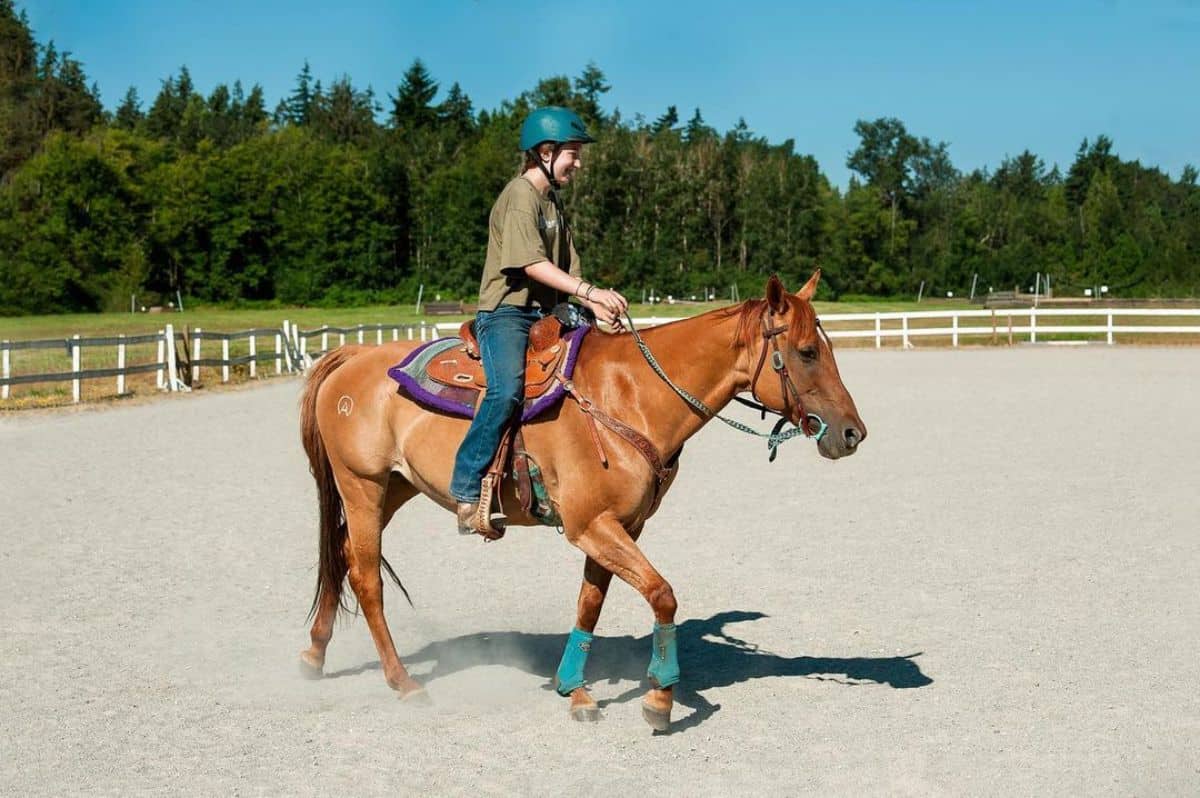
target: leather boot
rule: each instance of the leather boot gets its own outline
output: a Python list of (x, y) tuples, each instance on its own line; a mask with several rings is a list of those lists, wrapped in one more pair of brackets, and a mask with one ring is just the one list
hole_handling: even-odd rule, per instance
[(491, 523), (490, 518), (486, 519), (480, 525), (478, 502), (458, 502), (456, 512), (459, 535), (468, 535), (477, 534), (484, 537), (486, 541), (498, 540), (505, 534), (502, 526), (498, 528)]

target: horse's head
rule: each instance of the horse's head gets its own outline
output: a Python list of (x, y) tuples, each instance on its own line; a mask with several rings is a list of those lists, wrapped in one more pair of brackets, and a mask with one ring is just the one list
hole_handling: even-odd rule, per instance
[(814, 434), (819, 423), (811, 418), (815, 415), (828, 426), (818, 442), (818, 449), (823, 456), (834, 459), (853, 454), (866, 436), (866, 428), (841, 378), (828, 337), (821, 328), (811, 302), (821, 274), (818, 269), (798, 293), (790, 295), (775, 275), (767, 282), (765, 300), (753, 300), (745, 304), (739, 323), (739, 340), (746, 346), (749, 389), (763, 405), (782, 414), (795, 424), (804, 425), (807, 433)]

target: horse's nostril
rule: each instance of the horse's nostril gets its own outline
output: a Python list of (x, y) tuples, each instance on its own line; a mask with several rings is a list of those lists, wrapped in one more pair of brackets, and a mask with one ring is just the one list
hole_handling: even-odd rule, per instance
[(844, 438), (847, 445), (851, 448), (855, 448), (862, 439), (862, 436), (859, 430), (853, 427), (847, 427), (844, 432)]

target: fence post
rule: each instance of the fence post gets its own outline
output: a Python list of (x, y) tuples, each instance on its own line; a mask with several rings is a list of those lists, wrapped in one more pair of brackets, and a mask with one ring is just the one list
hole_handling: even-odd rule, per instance
[[(294, 346), (292, 350), (295, 353), (299, 353), (301, 349), (301, 342), (303, 339), (299, 330), (299, 325), (297, 324), (291, 327)], [(294, 365), (296, 365), (297, 370), (303, 369), (304, 364), (302, 362)]]
[(958, 331), (959, 323), (957, 314), (952, 315), (952, 347), (958, 347), (959, 343), (959, 335)]
[(1014, 344), (1013, 331), (1013, 319), (1011, 311), (1007, 317), (1008, 327), (1008, 343), (1010, 347)]
[(222, 358), (223, 362), (222, 367), (222, 383), (228, 383), (230, 376), (229, 359), (229, 339), (225, 337), (222, 341)]
[(73, 402), (78, 403), (81, 397), (81, 381), (78, 374), (81, 370), (81, 348), (79, 344), (80, 336), (78, 333), (73, 336), (72, 351), (72, 370), (76, 375), (73, 381)]
[(1036, 317), (1037, 313), (1036, 308), (1031, 308), (1030, 313), (1030, 343), (1036, 343)]
[(158, 331), (159, 339), (157, 345), (156, 362), (158, 365), (156, 372), (156, 388), (162, 390), (165, 386), (164, 364), (165, 360), (165, 349), (164, 340), (165, 330), (161, 329)]
[(399, 337), (399, 332), (398, 328), (394, 327), (392, 329), (392, 341), (395, 342), (399, 340), (398, 335)]
[(996, 312), (994, 308), (991, 310), (992, 330), (992, 341), (993, 345), (998, 344), (997, 329), (997, 325)]
[[(2, 366), (0, 366), (0, 377), (7, 379), (11, 376), (10, 371), (10, 351), (7, 346), (9, 342), (6, 338), (3, 342), (3, 347), (0, 351), (0, 359), (2, 359)], [(0, 398), (7, 399), (10, 397), (10, 387), (7, 383), (0, 388)]]
[(282, 346), (281, 333), (277, 331), (275, 334), (275, 372), (277, 375), (282, 373), (282, 359), (281, 355), (282, 351)]
[(382, 345), (383, 339), (382, 326), (378, 326), (376, 331), (377, 333), (376, 339), (377, 337), (376, 345)]
[(413, 328), (411, 325), (406, 328), (407, 336), (407, 340), (412, 341), (414, 336), (413, 333)]
[(200, 368), (197, 362), (200, 358), (201, 354), (201, 328), (197, 327), (193, 331), (192, 360), (192, 371), (191, 384), (194, 386), (199, 383), (199, 378)]
[(256, 378), (256, 366), (257, 362), (256, 357), (257, 353), (256, 340), (256, 335), (252, 333), (249, 338), (249, 354), (250, 358), (249, 363), (249, 375), (251, 379)]
[(324, 352), (328, 351), (328, 331), (324, 330), (321, 335), (321, 351)]
[(876, 312), (874, 321), (875, 325), (875, 349), (881, 349), (881, 318), (880, 313)]
[(290, 322), (285, 319), (282, 324), (282, 330), (281, 335), (283, 362), (289, 373), (293, 371), (294, 367), (291, 356), (292, 335)]
[(119, 340), (117, 355), (117, 367), (119, 370), (117, 377), (117, 392), (118, 396), (124, 395), (125, 391), (125, 375), (124, 371), (126, 363), (126, 345), (124, 340), (125, 336), (122, 334), (118, 336)]
[(1113, 314), (1110, 310), (1107, 315), (1107, 344), (1111, 346), (1114, 342), (1114, 328), (1113, 321), (1114, 319)]
[(363, 329), (363, 325), (360, 323), (357, 327), (357, 343), (361, 345), (364, 341)]
[(167, 364), (166, 377), (169, 391), (174, 392), (178, 391), (177, 360), (175, 346), (175, 338), (173, 324), (165, 325), (164, 344), (166, 351)]
[(307, 336), (301, 336), (300, 341), (300, 354), (303, 360), (307, 355)]
[(906, 314), (902, 316), (902, 349), (908, 349), (912, 348), (909, 339), (908, 317)]

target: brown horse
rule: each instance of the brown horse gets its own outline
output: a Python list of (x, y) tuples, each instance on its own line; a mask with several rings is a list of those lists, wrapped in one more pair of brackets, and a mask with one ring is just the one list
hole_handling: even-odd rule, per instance
[[(570, 713), (577, 719), (596, 719), (598, 707), (583, 684), (583, 667), (612, 576), (616, 574), (647, 599), (655, 618), (649, 689), (643, 701), (643, 716), (656, 729), (666, 729), (679, 676), (673, 625), (678, 604), (671, 587), (635, 543), (672, 483), (681, 446), (710, 419), (687, 403), (653, 371), (629, 335), (592, 335), (584, 341), (573, 382), (582, 402), (571, 400), (523, 426), (525, 447), (538, 464), (568, 541), (586, 554), (576, 620), (558, 674), (559, 692), (570, 697)], [(456, 450), (470, 422), (426, 409), (399, 392), (387, 373), (414, 345), (401, 343), (376, 347), (342, 346), (326, 354), (312, 367), (301, 402), (302, 437), (317, 485), (320, 505), (320, 559), (310, 647), (300, 654), (306, 676), (320, 677), (346, 577), (370, 628), (387, 683), (404, 698), (425, 697), (421, 685), (409, 675), (397, 654), (383, 612), (382, 578), (381, 531), (403, 504), (421, 492), (453, 513), (456, 502), (448, 493)], [(744, 391), (806, 430), (812, 414), (828, 424), (817, 445), (822, 456), (834, 459), (854, 453), (867, 431), (842, 381), (827, 338), (821, 333), (811, 302), (819, 277), (819, 270), (796, 295), (788, 294), (774, 276), (766, 285), (766, 297), (647, 330), (643, 338), (672, 381), (716, 412)], [(606, 426), (595, 426), (586, 412), (587, 403), (643, 434), (664, 463), (656, 472), (648, 455)], [(532, 525), (507, 484), (501, 494), (509, 525)]]

